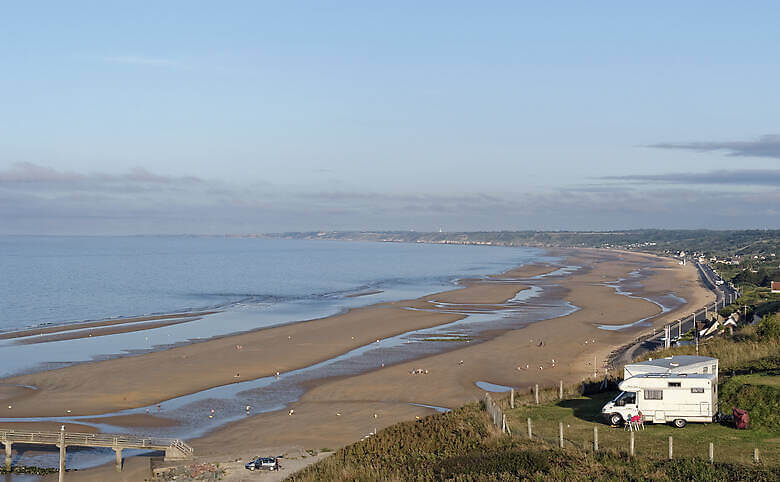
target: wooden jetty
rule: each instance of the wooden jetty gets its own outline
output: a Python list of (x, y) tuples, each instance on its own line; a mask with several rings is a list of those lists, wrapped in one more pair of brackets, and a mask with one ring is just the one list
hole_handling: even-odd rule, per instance
[(54, 445), (60, 448), (60, 474), (65, 471), (65, 450), (67, 446), (104, 447), (113, 449), (116, 453), (117, 472), (122, 470), (122, 449), (143, 449), (159, 451), (165, 451), (165, 460), (179, 460), (192, 458), (194, 450), (182, 440), (152, 437), (148, 437), (120, 434), (96, 433), (79, 433), (62, 431), (56, 432), (26, 431), (4, 429), (0, 428), (0, 441), (5, 445), (5, 459), (6, 469), (11, 467), (12, 444)]

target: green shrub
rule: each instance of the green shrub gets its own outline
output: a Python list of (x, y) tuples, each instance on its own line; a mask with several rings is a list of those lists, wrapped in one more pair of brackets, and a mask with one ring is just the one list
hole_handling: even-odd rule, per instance
[(737, 376), (729, 379), (721, 385), (719, 398), (721, 410), (726, 413), (730, 412), (731, 407), (736, 407), (749, 411), (751, 428), (758, 428), (770, 431), (780, 431), (780, 389), (767, 385), (751, 383), (751, 376)]
[(780, 315), (776, 314), (768, 315), (763, 317), (762, 321), (758, 324), (757, 331), (758, 336), (763, 339), (776, 339), (780, 338)]

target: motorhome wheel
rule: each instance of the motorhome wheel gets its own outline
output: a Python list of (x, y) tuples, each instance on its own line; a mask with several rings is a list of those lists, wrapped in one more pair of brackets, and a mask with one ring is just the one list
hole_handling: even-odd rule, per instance
[(685, 427), (687, 423), (686, 420), (682, 419), (676, 419), (673, 421), (673, 425), (677, 428), (681, 428)]
[(620, 424), (622, 420), (622, 416), (619, 414), (615, 413), (611, 415), (610, 420), (611, 425), (618, 425)]

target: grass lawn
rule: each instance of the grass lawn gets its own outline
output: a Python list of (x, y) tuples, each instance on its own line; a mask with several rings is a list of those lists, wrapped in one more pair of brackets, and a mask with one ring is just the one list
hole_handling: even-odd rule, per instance
[[(746, 463), (751, 463), (754, 448), (759, 448), (762, 463), (771, 466), (780, 466), (780, 434), (757, 430), (737, 430), (723, 425), (691, 423), (681, 430), (668, 425), (646, 423), (646, 429), (635, 434), (635, 455), (641, 457), (666, 458), (668, 453), (668, 437), (673, 436), (674, 457), (693, 457), (708, 458), (708, 442), (714, 442), (715, 461)], [(618, 392), (612, 392), (573, 398), (555, 403), (522, 406), (505, 412), (514, 435), (527, 437), (527, 418), (531, 417), (534, 435), (554, 443), (558, 440), (558, 422), (564, 422), (565, 445), (592, 450), (594, 426), (598, 428), (600, 450), (628, 452), (630, 434), (621, 427), (610, 427), (603, 421), (600, 411), (602, 406), (616, 396)]]
[(760, 385), (764, 385), (771, 386), (776, 388), (780, 388), (780, 375), (766, 375), (762, 374), (760, 375), (745, 375), (739, 377), (743, 383), (747, 384)]

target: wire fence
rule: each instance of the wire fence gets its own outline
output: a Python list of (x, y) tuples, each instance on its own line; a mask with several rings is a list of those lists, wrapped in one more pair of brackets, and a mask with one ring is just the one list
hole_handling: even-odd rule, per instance
[(561, 446), (561, 433), (564, 448), (574, 448), (590, 452), (596, 451), (630, 455), (655, 459), (670, 459), (670, 437), (672, 441), (671, 458), (697, 458), (710, 461), (710, 444), (712, 444), (712, 461), (717, 462), (725, 462), (745, 464), (760, 463), (769, 466), (780, 467), (780, 444), (759, 442), (755, 444), (743, 443), (713, 439), (709, 440), (699, 434), (685, 434), (686, 429), (676, 430), (670, 427), (649, 425), (643, 430), (628, 431), (621, 427), (614, 427), (573, 420), (559, 421), (514, 417), (510, 412), (507, 422), (515, 437), (529, 437), (527, 427), (530, 426), (530, 438), (550, 445)]

